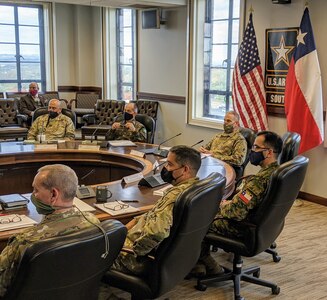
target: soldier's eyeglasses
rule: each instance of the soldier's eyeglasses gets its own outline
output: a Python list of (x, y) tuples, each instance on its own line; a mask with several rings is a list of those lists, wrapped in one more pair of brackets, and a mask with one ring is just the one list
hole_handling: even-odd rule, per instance
[(18, 215), (12, 215), (14, 216), (2, 217), (0, 219), (0, 224), (18, 223), (18, 222), (22, 221), (21, 217)]
[(121, 203), (117, 200), (114, 201), (118, 204), (114, 206), (113, 206), (107, 203), (104, 204), (104, 207), (108, 209), (113, 211), (117, 211), (125, 209), (129, 207), (129, 205), (127, 204)]
[(270, 150), (270, 148), (258, 146), (259, 145), (253, 145), (252, 148), (252, 150)]

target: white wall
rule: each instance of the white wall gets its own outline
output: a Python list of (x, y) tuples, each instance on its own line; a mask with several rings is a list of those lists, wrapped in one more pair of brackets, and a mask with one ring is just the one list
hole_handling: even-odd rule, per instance
[[(144, 92), (182, 96), (186, 96), (186, 89), (187, 75), (185, 70), (186, 56), (186, 38), (187, 8), (174, 9), (167, 21), (172, 24), (170, 28), (151, 31), (139, 30), (139, 91)], [(272, 4), (271, 0), (248, 0), (247, 5), (247, 12), (252, 4), (254, 11), (254, 24), (262, 63), (264, 62), (265, 32), (266, 28), (298, 27), (300, 23), (306, 1), (300, 0), (293, 0), (292, 4), (286, 5)], [(206, 128), (186, 125), (186, 106), (180, 104), (160, 103), (160, 108), (156, 141), (159, 142), (179, 132), (183, 132), (181, 136), (171, 141), (168, 145), (185, 144), (192, 144), (202, 139), (208, 141), (216, 131)], [(327, 182), (327, 148), (320, 146), (304, 154), (310, 158), (309, 168), (302, 191), (322, 197), (327, 198), (327, 190), (323, 183)], [(326, 99), (327, 86), (323, 79), (327, 76), (327, 54), (324, 50), (327, 45), (324, 28), (327, 28), (327, 19), (325, 15), (327, 8), (327, 1), (323, 0), (310, 1), (310, 11), (322, 73), (324, 98)], [(287, 130), (285, 118), (269, 116), (269, 129), (281, 134)], [(248, 167), (247, 172), (255, 171), (254, 167)]]
[[(78, 5), (62, 4), (57, 3), (55, 6), (56, 31), (57, 63), (57, 77), (59, 86), (89, 86), (102, 87), (102, 60), (101, 23), (101, 8), (97, 7), (83, 6)], [(74, 94), (62, 94), (61, 97), (73, 98)]]

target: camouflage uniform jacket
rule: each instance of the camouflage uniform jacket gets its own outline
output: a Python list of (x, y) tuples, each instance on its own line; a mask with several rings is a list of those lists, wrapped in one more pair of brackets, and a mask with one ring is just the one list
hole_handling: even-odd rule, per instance
[(238, 129), (230, 134), (222, 133), (215, 135), (212, 139), (205, 147), (207, 150), (212, 151), (214, 157), (223, 161), (227, 163), (237, 165), (241, 165), (244, 161), (246, 157), (247, 147), (246, 141)]
[(124, 247), (134, 250), (135, 255), (129, 254), (125, 252), (121, 252), (114, 264), (114, 268), (137, 274), (141, 274), (145, 272), (145, 268), (146, 258), (141, 258), (156, 248), (163, 240), (169, 236), (173, 221), (173, 209), (175, 201), (183, 191), (198, 181), (197, 177), (182, 182), (166, 191), (162, 198), (160, 198), (151, 210), (144, 214), (136, 218), (136, 223), (128, 232), (124, 245)]
[(220, 211), (216, 217), (209, 230), (212, 232), (218, 232), (226, 235), (235, 236), (239, 236), (237, 228), (237, 222), (229, 222), (229, 218), (236, 221), (246, 220), (250, 211), (256, 208), (264, 197), (269, 184), (272, 173), (277, 169), (279, 163), (275, 162), (263, 168), (255, 175), (250, 176), (243, 181), (238, 189), (239, 191), (235, 194), (231, 200), (226, 200), (220, 207)]
[[(89, 227), (93, 225), (84, 218), (79, 211), (78, 212), (73, 208), (67, 211), (59, 213), (53, 213), (44, 217), (44, 219), (39, 224), (25, 230), (21, 233), (11, 237), (9, 240), (7, 245), (0, 255), (0, 298), (4, 295), (12, 280), (16, 272), (17, 267), (26, 248), (35, 242), (52, 237), (66, 235), (79, 230)], [(99, 221), (93, 214), (85, 212), (84, 215), (92, 222), (97, 224)]]
[(143, 124), (142, 124), (134, 119), (132, 120), (127, 122), (132, 122), (135, 128), (135, 131), (128, 130), (122, 123), (119, 128), (115, 129), (111, 129), (107, 135), (106, 138), (108, 140), (129, 140), (135, 142), (146, 142), (147, 140), (147, 133), (146, 129)]
[(27, 139), (35, 140), (37, 139), (37, 135), (42, 133), (46, 135), (46, 140), (51, 140), (66, 139), (70, 140), (74, 139), (75, 135), (75, 130), (74, 125), (71, 119), (65, 115), (61, 114), (54, 119), (50, 119), (48, 114), (39, 116), (33, 123), (28, 133)]

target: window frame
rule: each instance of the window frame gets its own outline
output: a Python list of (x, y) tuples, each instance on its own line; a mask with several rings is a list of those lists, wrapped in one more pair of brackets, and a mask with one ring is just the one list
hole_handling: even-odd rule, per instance
[[(210, 88), (208, 89), (207, 100), (204, 99), (205, 93), (204, 66), (204, 50), (205, 46), (204, 35), (204, 25), (208, 18), (205, 14), (207, 4), (206, 0), (188, 0), (188, 18), (189, 22), (188, 29), (189, 34), (188, 43), (188, 71), (187, 106), (187, 124), (219, 129), (223, 129), (223, 118), (204, 114), (209, 111), (209, 101), (210, 94), (220, 94), (231, 99), (231, 95), (230, 84), (226, 87), (226, 91), (217, 91), (215, 90), (210, 92)], [(245, 11), (245, 5), (244, 1), (240, 0), (239, 36), (239, 45), (242, 37), (241, 33), (244, 29)], [(227, 61), (226, 69), (229, 67), (227, 80), (227, 84), (230, 83), (232, 70), (235, 66), (231, 66), (231, 61)], [(208, 81), (210, 83), (210, 72), (207, 77), (209, 78)], [(233, 22), (233, 19), (229, 18), (229, 22)], [(233, 46), (229, 43), (228, 43), (228, 48)], [(230, 34), (229, 41), (233, 38)], [(213, 68), (211, 64), (209, 70)]]
[[(16, 80), (10, 79), (9, 80), (5, 79), (0, 80), (0, 83), (16, 83), (18, 92), (22, 91), (22, 85), (24, 84), (28, 86), (29, 83), (35, 81), (39, 83), (42, 87), (42, 91), (46, 91), (48, 86), (52, 86), (51, 76), (49, 76), (50, 72), (46, 70), (50, 68), (50, 61), (47, 63), (46, 57), (50, 57), (50, 55), (46, 53), (46, 44), (52, 44), (49, 40), (49, 32), (46, 32), (46, 28), (45, 24), (50, 18), (48, 17), (49, 13), (50, 6), (46, 4), (16, 3), (0, 2), (0, 6), (9, 6), (14, 8), (14, 16), (15, 36), (16, 60), (11, 61), (16, 64), (17, 75)], [(38, 27), (39, 37), (39, 44), (32, 44), (34, 45), (38, 45), (40, 52), (40, 61), (24, 62), (21, 59), (20, 50), (20, 46), (25, 44), (30, 45), (27, 43), (20, 43), (19, 36), (19, 26), (20, 26), (18, 18), (18, 8), (21, 7), (38, 8), (38, 16), (39, 22), (38, 26), (34, 25), (23, 25), (30, 27)], [(26, 79), (22, 79), (21, 63), (40, 63), (40, 79), (30, 78)], [(0, 44), (9, 44), (7, 43), (0, 42)], [(49, 24), (48, 28), (53, 27)], [(8, 62), (6, 61), (0, 61), (3, 62)]]
[[(134, 9), (130, 9), (131, 11), (131, 26), (125, 26), (119, 22), (123, 19), (121, 17), (123, 14), (123, 10), (128, 8), (117, 8), (116, 11), (116, 30), (117, 52), (117, 99), (126, 101), (123, 96), (123, 87), (130, 87), (132, 92), (131, 100), (135, 99), (136, 95), (135, 83), (136, 79), (135, 73), (136, 65), (136, 46), (135, 48), (136, 42), (136, 12)], [(132, 63), (128, 64), (121, 62), (120, 58), (121, 58), (120, 52), (122, 48), (126, 47), (126, 45), (122, 45), (121, 42), (124, 38), (123, 36), (125, 28), (130, 28), (132, 37), (131, 41), (132, 55)], [(132, 82), (124, 82), (123, 77), (123, 66), (132, 66)]]
[[(119, 39), (118, 34), (118, 26), (116, 8), (104, 8), (103, 11), (103, 67), (104, 71), (103, 78), (104, 85), (103, 87), (104, 93), (104, 97), (108, 99), (120, 99), (118, 96), (118, 92), (120, 88), (119, 77), (119, 70), (118, 66), (119, 60), (119, 55), (117, 41)], [(137, 56), (137, 41), (136, 37), (137, 27), (137, 14), (135, 9), (131, 9), (133, 10), (133, 24), (134, 28), (133, 33), (133, 55), (134, 59), (133, 61), (134, 65), (133, 70), (133, 94), (132, 98), (135, 99), (136, 95), (137, 78), (136, 74), (137, 64), (136, 58)]]

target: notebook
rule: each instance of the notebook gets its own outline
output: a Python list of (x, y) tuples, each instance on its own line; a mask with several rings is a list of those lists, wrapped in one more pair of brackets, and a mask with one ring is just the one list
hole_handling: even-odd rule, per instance
[(26, 205), (28, 204), (29, 200), (19, 194), (9, 194), (7, 195), (1, 195), (0, 198), (0, 202), (2, 206), (6, 207), (10, 207)]

